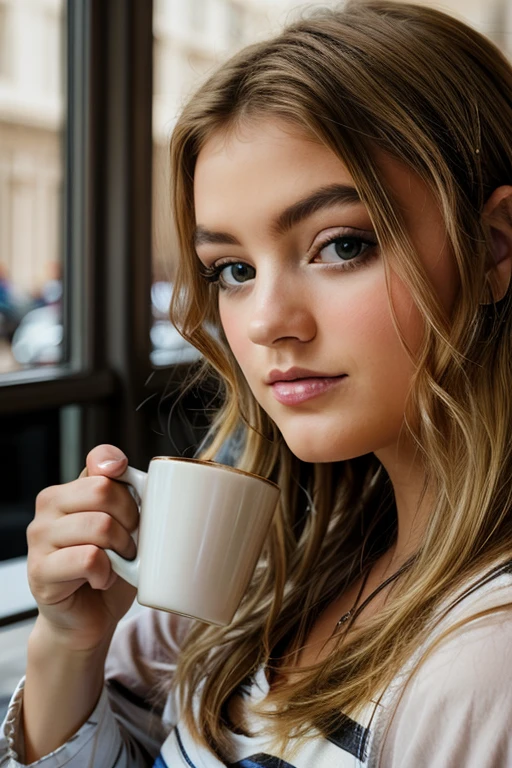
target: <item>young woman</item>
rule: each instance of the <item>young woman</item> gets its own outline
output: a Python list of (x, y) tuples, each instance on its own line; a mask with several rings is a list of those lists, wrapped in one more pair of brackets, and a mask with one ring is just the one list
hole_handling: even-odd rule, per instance
[(126, 467), (126, 457), (111, 446), (99, 446), (87, 457), (87, 472), (74, 482), (43, 491), (28, 532), (30, 585), (41, 609), (29, 642), (26, 676), (15, 692), (3, 729), (0, 765), (89, 766), (213, 766), (322, 768), (366, 765), (388, 768), (498, 768), (512, 765), (512, 610), (512, 368), (512, 67), (491, 43), (458, 21), (423, 7), (379, 0), (311, 14), (271, 40), (248, 47), (215, 72), (182, 111), (171, 140), (174, 215), (180, 244), (180, 263), (172, 310), (173, 320), (225, 386), (225, 402), (199, 455), (210, 460), (237, 438), (237, 467), (278, 480), (283, 500), (254, 579), (231, 626), (223, 629), (148, 609), (114, 629), (133, 601), (134, 589), (112, 574), (104, 547), (132, 557), (137, 511), (130, 495), (115, 479)]

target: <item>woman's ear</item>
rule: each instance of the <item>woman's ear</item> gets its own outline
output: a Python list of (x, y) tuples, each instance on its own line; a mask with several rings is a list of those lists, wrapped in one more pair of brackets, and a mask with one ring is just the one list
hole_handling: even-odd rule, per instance
[[(512, 186), (499, 186), (492, 194), (485, 204), (482, 214), (482, 221), (489, 227), (493, 244), (493, 260), (486, 272), (491, 286), (494, 304), (505, 296), (510, 283), (512, 272)], [(492, 302), (480, 302), (484, 304)]]

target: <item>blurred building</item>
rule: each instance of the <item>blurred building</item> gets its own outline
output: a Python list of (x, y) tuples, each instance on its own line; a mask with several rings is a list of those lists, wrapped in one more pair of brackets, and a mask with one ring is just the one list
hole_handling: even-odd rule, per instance
[(153, 116), (154, 159), (153, 170), (153, 253), (154, 279), (163, 281), (172, 279), (175, 247), (169, 216), (168, 140), (181, 106), (186, 98), (218, 63), (246, 44), (269, 35), (279, 3), (267, 3), (261, 0), (154, 0), (154, 51)]
[(62, 177), (61, 132), (63, 123), (62, 0), (0, 0), (0, 263), (18, 291), (30, 294), (37, 291), (45, 281), (54, 276), (60, 257), (59, 204)]

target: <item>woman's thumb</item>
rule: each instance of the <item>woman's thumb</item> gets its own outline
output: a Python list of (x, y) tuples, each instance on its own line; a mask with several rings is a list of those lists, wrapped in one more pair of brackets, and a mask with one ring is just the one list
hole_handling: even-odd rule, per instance
[(86, 463), (86, 468), (80, 477), (86, 475), (90, 476), (99, 475), (115, 478), (122, 474), (125, 470), (129, 461), (125, 455), (121, 450), (114, 446), (106, 444), (98, 446), (91, 450), (87, 456)]

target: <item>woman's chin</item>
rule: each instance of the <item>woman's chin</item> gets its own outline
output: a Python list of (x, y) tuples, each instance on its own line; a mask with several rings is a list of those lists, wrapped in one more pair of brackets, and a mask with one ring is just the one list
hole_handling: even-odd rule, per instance
[(320, 445), (314, 445), (306, 439), (300, 442), (293, 440), (288, 442), (285, 437), (285, 442), (292, 453), (301, 461), (308, 463), (325, 463), (342, 461), (348, 458), (353, 458), (353, 456), (349, 455), (337, 446), (333, 447), (327, 443)]

